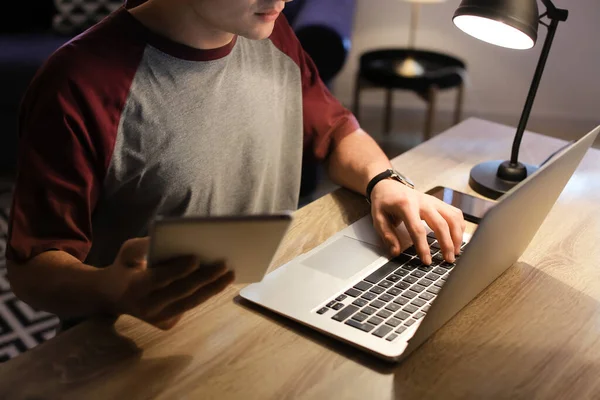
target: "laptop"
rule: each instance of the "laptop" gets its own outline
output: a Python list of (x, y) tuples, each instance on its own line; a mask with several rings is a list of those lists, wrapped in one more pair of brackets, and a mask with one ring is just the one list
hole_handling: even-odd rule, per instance
[(240, 293), (243, 298), (387, 360), (400, 361), (412, 352), (514, 263), (522, 255), (600, 131), (600, 126), (565, 150), (499, 199), (497, 205), (487, 212), (472, 236), (465, 235), (462, 253), (454, 264), (446, 263), (437, 251), (438, 247), (434, 234), (429, 233), (428, 238), (434, 261), (430, 266), (423, 265), (416, 256), (414, 247), (409, 247), (398, 257), (389, 259), (378, 245), (379, 241), (368, 216), (360, 220), (334, 235), (321, 245), (267, 274), (262, 281), (245, 287)]

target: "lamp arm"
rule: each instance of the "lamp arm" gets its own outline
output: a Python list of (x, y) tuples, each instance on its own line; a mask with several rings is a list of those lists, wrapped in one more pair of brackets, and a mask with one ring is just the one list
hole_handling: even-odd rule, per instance
[(553, 4), (551, 0), (541, 0), (542, 2), (545, 6), (547, 10), (547, 14), (550, 19), (553, 20), (566, 21), (568, 17), (568, 11), (566, 10), (556, 8), (554, 4)]
[[(558, 9), (552, 4), (550, 0), (541, 0), (548, 7), (547, 16), (552, 20), (548, 28), (548, 32), (540, 57), (529, 92), (513, 144), (510, 162), (510, 167), (516, 167), (518, 163), (519, 150), (523, 135), (526, 128), (537, 92), (549, 54), (550, 50), (559, 22), (567, 19), (569, 11)], [(505, 175), (500, 170), (498, 175)]]

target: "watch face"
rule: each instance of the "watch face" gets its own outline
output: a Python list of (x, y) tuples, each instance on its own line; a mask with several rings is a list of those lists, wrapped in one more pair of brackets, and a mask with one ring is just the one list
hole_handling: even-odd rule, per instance
[(395, 170), (393, 170), (394, 175), (396, 175), (399, 181), (406, 184), (411, 187), (414, 188), (414, 185), (412, 181), (404, 175)]

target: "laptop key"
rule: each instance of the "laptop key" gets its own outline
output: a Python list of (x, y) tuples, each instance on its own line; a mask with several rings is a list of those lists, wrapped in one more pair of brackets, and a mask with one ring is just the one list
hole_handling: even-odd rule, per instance
[(351, 320), (346, 321), (345, 324), (361, 330), (365, 332), (370, 332), (376, 326), (366, 323), (361, 323), (357, 321), (351, 319)]
[(390, 289), (386, 292), (386, 293), (392, 296), (395, 296), (399, 295), (402, 291), (403, 290), (394, 287)]
[(352, 288), (345, 292), (345, 294), (352, 297), (356, 297), (360, 296), (362, 292), (356, 289)]
[(406, 254), (411, 256), (415, 256), (417, 255), (416, 248), (413, 246), (410, 247), (403, 251), (403, 254)]
[(343, 308), (345, 306), (341, 303), (338, 303), (334, 304), (331, 308), (335, 310), (339, 310)]
[(391, 275), (386, 278), (386, 279), (392, 282), (396, 282), (400, 280), (401, 278), (402, 277), (394, 274)]
[(440, 280), (436, 282), (435, 281), (434, 286), (436, 286), (440, 288), (445, 284), (445, 281), (444, 280)]
[(343, 309), (334, 315), (333, 315), (332, 319), (333, 319), (340, 322), (346, 319), (359, 310), (359, 308), (353, 305), (348, 305)]
[(430, 248), (435, 249), (438, 251), (442, 248), (441, 247), (438, 241), (435, 242), (430, 245)]
[(385, 309), (393, 312), (398, 311), (400, 309), (400, 305), (394, 303), (390, 303), (386, 305)]
[(336, 302), (337, 301), (333, 300), (331, 301), (328, 303), (327, 303), (326, 307), (333, 307), (334, 304), (335, 306)]
[(400, 254), (400, 255), (392, 259), (392, 261), (396, 263), (400, 266), (406, 263), (412, 259), (412, 257), (408, 255), (404, 254)]
[(426, 300), (431, 300), (436, 297), (434, 296), (436, 295), (427, 292), (426, 292), (419, 294), (419, 298)]
[(365, 291), (372, 287), (373, 285), (373, 284), (363, 281), (360, 282), (353, 287), (356, 289), (357, 289), (361, 291)]
[(383, 280), (385, 281), (381, 281), (378, 285), (382, 287), (387, 288), (391, 287), (395, 284), (394, 283), (387, 280)]
[(406, 289), (410, 287), (410, 284), (406, 282), (400, 282), (393, 287), (401, 289)]
[(396, 327), (402, 323), (402, 321), (395, 318), (390, 318), (387, 322), (386, 320), (386, 324), (392, 326), (392, 327)]
[(385, 310), (381, 310), (376, 314), (377, 316), (385, 319), (386, 318), (390, 317), (392, 314), (392, 312)]
[(410, 314), (404, 311), (400, 311), (394, 315), (394, 317), (400, 319), (400, 320), (404, 320), (410, 317)]
[(380, 294), (384, 292), (385, 290), (385, 289), (379, 286), (373, 286), (370, 290), (370, 292), (377, 293), (375, 294)]
[(426, 278), (422, 278), (418, 283), (419, 284), (426, 287), (432, 284), (433, 282), (433, 281)]
[(386, 325), (382, 325), (373, 332), (371, 333), (374, 335), (378, 337), (382, 338), (389, 333), (392, 329), (392, 327)]
[(410, 275), (415, 277), (420, 278), (424, 276), (425, 276), (425, 272), (422, 271), (417, 269), (418, 270), (413, 271)]
[(352, 319), (357, 321), (362, 322), (366, 320), (369, 316), (368, 315), (361, 312), (358, 312), (352, 316)]
[(403, 282), (407, 282), (413, 284), (411, 283), (416, 283), (418, 280), (419, 279), (413, 276), (408, 276), (403, 279)]
[(416, 321), (415, 319), (411, 319), (407, 321), (403, 325), (408, 327), (414, 324)]
[(393, 273), (401, 277), (408, 275), (409, 271), (406, 270), (402, 268), (400, 268)]
[(324, 307), (320, 309), (316, 312), (319, 314), (323, 314), (326, 313), (329, 309), (330, 308)]
[(384, 278), (390, 274), (398, 268), (398, 264), (394, 262), (390, 261), (369, 275), (363, 280), (375, 284), (376, 284)]
[(440, 275), (444, 275), (446, 272), (446, 270), (438, 266), (439, 267), (437, 267), (432, 271), (435, 273)]
[(431, 237), (427, 236), (427, 241), (430, 246), (432, 244), (437, 240), (433, 237)]
[(410, 290), (415, 291), (420, 293), (421, 292), (426, 289), (426, 287), (419, 284), (414, 284), (410, 289)]
[(426, 272), (430, 272), (433, 268), (432, 266), (427, 265), (423, 265), (418, 267), (419, 270), (428, 273)]
[(339, 295), (338, 298), (337, 296), (335, 300), (339, 302), (343, 301), (347, 296), (343, 294)]
[(375, 293), (367, 292), (360, 297), (363, 299), (369, 300), (369, 301), (374, 299), (378, 296)]
[(411, 290), (408, 290), (404, 292), (403, 291), (402, 296), (411, 299), (417, 296), (418, 294), (418, 293)]
[(407, 264), (413, 267), (417, 268), (423, 264), (420, 259), (416, 258), (414, 258)]
[(419, 312), (413, 317), (418, 320), (418, 319), (422, 318), (425, 314), (426, 313), (420, 312)]
[(429, 304), (424, 307), (422, 309), (423, 312), (426, 312), (430, 309), (431, 305)]
[(436, 274), (432, 272), (428, 274), (424, 277), (433, 281), (434, 281), (440, 278), (441, 275)]
[(366, 300), (362, 299), (357, 299), (353, 301), (352, 304), (356, 306), (361, 307), (362, 307), (369, 303)]
[(440, 289), (440, 288), (434, 285), (434, 286), (429, 287), (426, 291), (434, 294), (438, 294)]
[(438, 253), (432, 257), (432, 263), (436, 264), (436, 265), (445, 261), (444, 256), (440, 253)]
[(399, 327), (399, 328), (395, 330), (395, 333), (399, 334), (403, 333), (406, 329), (406, 327), (403, 326)]
[(426, 301), (417, 298), (412, 301), (411, 304), (417, 306), (417, 307), (421, 307), (425, 305), (426, 303)]
[(386, 340), (391, 342), (392, 341), (399, 336), (395, 333), (393, 333), (389, 335), (386, 338)]
[(438, 265), (441, 267), (449, 270), (455, 267), (455, 263), (451, 263), (444, 261), (446, 262), (444, 262)]
[(409, 299), (404, 297), (396, 297), (398, 298), (394, 299), (393, 303), (401, 305), (404, 305), (408, 303), (409, 301)]
[(379, 296), (379, 300), (384, 302), (388, 302), (392, 301), (394, 297), (387, 294), (381, 294), (383, 295)]
[(362, 312), (368, 315), (371, 315), (375, 313), (378, 310), (372, 307), (368, 306), (361, 310)]
[(378, 325), (384, 321), (383, 319), (375, 316), (372, 316), (367, 322), (374, 325)]
[(386, 303), (383, 302), (379, 300), (375, 300), (370, 303), (370, 306), (378, 309), (383, 307)]
[(449, 275), (448, 273), (446, 274), (440, 278), (442, 279), (440, 280), (446, 281)]
[(414, 306), (409, 304), (403, 308), (403, 311), (405, 311), (412, 314), (418, 310), (418, 308)]

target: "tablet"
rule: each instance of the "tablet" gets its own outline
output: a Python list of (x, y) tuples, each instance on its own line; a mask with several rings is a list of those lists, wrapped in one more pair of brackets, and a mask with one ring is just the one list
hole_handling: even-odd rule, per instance
[(148, 264), (151, 268), (158, 263), (175, 257), (187, 255), (195, 255), (203, 262), (207, 263), (225, 261), (228, 267), (236, 272), (235, 283), (252, 283), (261, 281), (265, 274), (292, 220), (292, 213), (280, 213), (276, 214), (243, 216), (157, 218), (150, 229), (150, 247), (148, 255)]

